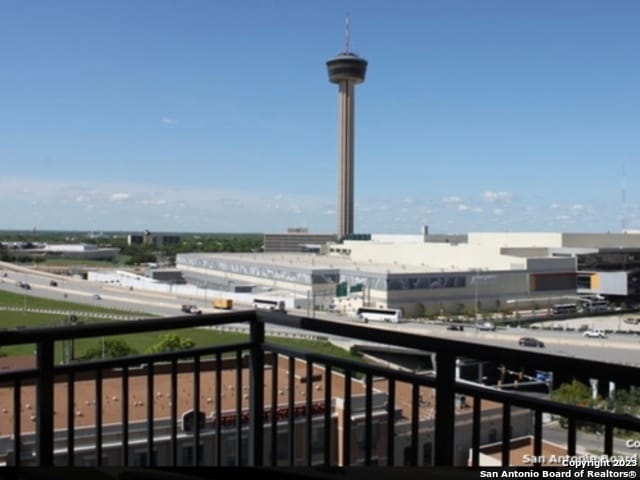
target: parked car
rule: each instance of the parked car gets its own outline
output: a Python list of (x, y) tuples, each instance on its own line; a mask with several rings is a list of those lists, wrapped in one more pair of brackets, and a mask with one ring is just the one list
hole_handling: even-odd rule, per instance
[(623, 321), (626, 323), (635, 325), (640, 324), (640, 318), (627, 318)]
[(606, 334), (605, 334), (604, 330), (596, 329), (590, 329), (586, 331), (585, 331), (583, 335), (588, 338), (607, 338)]
[(96, 293), (97, 294), (93, 294), (92, 297), (95, 300), (101, 300), (101, 296), (100, 295)]
[(52, 280), (49, 282), (50, 286), (55, 287), (59, 286), (58, 285), (58, 283), (56, 281)]
[(529, 347), (544, 348), (544, 344), (541, 340), (531, 337), (523, 337), (519, 339), (518, 344), (521, 346)]

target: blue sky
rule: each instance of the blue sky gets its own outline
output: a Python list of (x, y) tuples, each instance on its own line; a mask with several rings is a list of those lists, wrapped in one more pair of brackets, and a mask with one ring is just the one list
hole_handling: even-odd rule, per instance
[(360, 232), (418, 233), (424, 223), (434, 232), (501, 231), (620, 231), (624, 220), (629, 228), (640, 229), (640, 42), (640, 1), (592, 1), (432, 0), (428, 1), (172, 0), (47, 1), (0, 0), (0, 229), (38, 229), (279, 232), (290, 226), (305, 226), (316, 232), (336, 231), (337, 88), (328, 82), (325, 61), (344, 49), (344, 16), (350, 11), (351, 48), (369, 61), (366, 82), (356, 89), (356, 230)]

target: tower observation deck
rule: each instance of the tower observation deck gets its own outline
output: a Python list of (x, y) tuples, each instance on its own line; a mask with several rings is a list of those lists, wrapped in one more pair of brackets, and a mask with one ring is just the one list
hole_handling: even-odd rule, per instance
[(339, 88), (338, 101), (338, 204), (337, 208), (338, 220), (337, 236), (340, 241), (354, 232), (354, 128), (355, 106), (355, 85), (364, 82), (367, 65), (367, 61), (355, 54), (347, 51), (339, 54), (326, 62), (330, 82), (338, 84)]

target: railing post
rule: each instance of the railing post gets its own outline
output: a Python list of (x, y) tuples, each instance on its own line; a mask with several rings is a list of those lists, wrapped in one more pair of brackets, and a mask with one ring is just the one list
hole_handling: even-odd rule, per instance
[(36, 438), (37, 460), (39, 466), (53, 466), (54, 434), (53, 430), (54, 394), (54, 342), (51, 340), (42, 340), (37, 343), (37, 356), (36, 360), (39, 373), (36, 382)]
[[(262, 466), (263, 462), (264, 424), (263, 414), (264, 406), (264, 353), (263, 349), (264, 341), (264, 324), (255, 319), (251, 322), (250, 331), (251, 340), (250, 363), (250, 429), (249, 440), (250, 444), (249, 459), (249, 465), (254, 466)], [(240, 438), (236, 440), (240, 443)]]
[(455, 407), (455, 368), (456, 356), (448, 352), (440, 352), (437, 354), (436, 377), (436, 401), (435, 424), (435, 466), (452, 466), (454, 461)]

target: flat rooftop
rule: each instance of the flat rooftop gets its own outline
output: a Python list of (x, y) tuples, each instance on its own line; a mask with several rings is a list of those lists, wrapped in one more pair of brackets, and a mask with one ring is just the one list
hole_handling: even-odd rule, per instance
[(312, 272), (316, 270), (329, 270), (334, 269), (359, 271), (363, 274), (369, 273), (380, 274), (392, 273), (399, 274), (424, 273), (453, 273), (459, 270), (450, 270), (425, 266), (407, 265), (405, 269), (401, 264), (374, 262), (357, 262), (347, 256), (331, 255), (321, 255), (310, 253), (287, 252), (277, 253), (195, 253), (181, 254), (189, 257), (204, 260), (213, 260), (231, 263), (242, 263), (269, 266), (274, 265)]
[[(236, 368), (227, 365), (221, 371), (221, 411), (235, 411), (237, 395), (241, 395), (241, 409), (249, 409), (249, 368), (242, 368), (240, 388), (236, 383)], [(74, 428), (93, 427), (96, 421), (96, 380), (76, 380), (74, 386)], [(120, 424), (122, 417), (122, 378), (104, 376), (102, 384), (102, 410), (101, 421), (103, 425)], [(129, 422), (141, 422), (147, 420), (147, 371), (136, 373), (131, 370), (129, 378)], [(171, 377), (167, 372), (153, 375), (153, 413), (155, 419), (169, 419), (171, 415)], [(200, 375), (200, 409), (210, 419), (215, 411), (216, 375), (215, 370), (205, 368), (204, 363)], [(21, 390), (20, 421), (22, 433), (34, 432), (36, 410), (34, 385), (22, 385)], [(194, 408), (193, 387), (194, 375), (191, 370), (177, 374), (177, 417)], [(13, 401), (13, 386), (0, 386), (0, 435), (12, 435), (14, 426)], [(54, 388), (54, 429), (66, 431), (68, 414), (67, 406), (68, 388), (66, 381), (58, 381)], [(419, 420), (433, 420), (435, 413), (435, 392), (429, 387), (419, 387)], [(401, 409), (403, 419), (410, 419), (412, 404), (412, 385), (402, 382), (396, 382), (396, 408)], [(306, 402), (306, 361), (295, 360), (294, 403)], [(288, 405), (288, 360), (279, 356), (278, 367), (278, 405)], [(325, 369), (314, 365), (312, 372), (313, 383), (311, 399), (315, 402), (324, 402)], [(334, 371), (331, 378), (332, 398), (344, 398), (345, 376)], [(267, 409), (271, 407), (272, 368), (268, 364), (265, 369), (264, 383), (265, 393), (264, 404)], [(352, 397), (364, 396), (366, 385), (361, 381), (352, 377), (351, 387)], [(374, 379), (373, 392), (388, 392), (388, 381)], [(483, 401), (481, 405), (482, 410), (500, 408), (498, 403)], [(470, 406), (456, 405), (456, 413), (471, 412)]]

